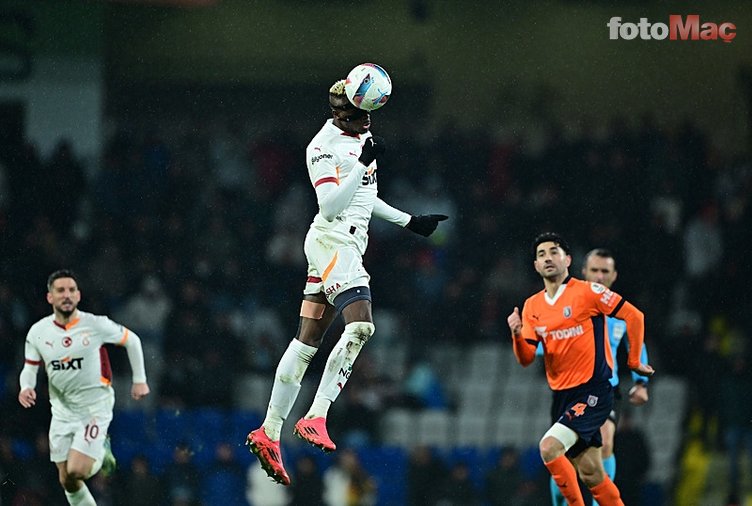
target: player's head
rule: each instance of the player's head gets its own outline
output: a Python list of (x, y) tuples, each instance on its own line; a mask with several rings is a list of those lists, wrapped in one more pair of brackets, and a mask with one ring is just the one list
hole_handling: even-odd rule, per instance
[(54, 312), (68, 318), (76, 309), (81, 297), (78, 287), (76, 275), (70, 270), (63, 269), (54, 272), (48, 277), (47, 286), (48, 290), (47, 297), (48, 304), (52, 305)]
[(612, 254), (609, 250), (602, 248), (596, 248), (587, 253), (582, 270), (583, 278), (588, 281), (600, 283), (609, 288), (615, 281), (617, 277), (617, 271), (615, 265), (615, 260)]
[(569, 245), (562, 237), (555, 233), (548, 232), (538, 235), (533, 243), (534, 263), (535, 270), (545, 279), (554, 280), (568, 276), (568, 269), (571, 264), (571, 258)]
[(345, 92), (345, 80), (341, 80), (334, 83), (329, 90), (329, 103), (334, 120), (335, 125), (347, 133), (352, 134), (362, 134), (367, 132), (370, 127), (370, 116), (369, 112), (355, 107), (348, 99)]

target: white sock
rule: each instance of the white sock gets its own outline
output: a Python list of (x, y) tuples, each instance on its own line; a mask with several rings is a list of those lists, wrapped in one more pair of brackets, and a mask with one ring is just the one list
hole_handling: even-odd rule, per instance
[(327, 361), (314, 401), (305, 418), (326, 417), (330, 406), (336, 399), (350, 377), (353, 364), (369, 335), (364, 340), (362, 335), (355, 329), (361, 329), (364, 322), (354, 322), (346, 325), (342, 335), (330, 354)]
[(83, 483), (81, 488), (77, 491), (72, 493), (65, 490), (65, 494), (69, 504), (72, 506), (96, 506), (96, 503), (92, 495), (87, 487), (85, 483)]
[(281, 358), (276, 369), (275, 378), (265, 419), (262, 425), (268, 437), (274, 441), (279, 440), (283, 422), (289, 414), (300, 390), (302, 378), (318, 348), (304, 344), (297, 339), (293, 339)]

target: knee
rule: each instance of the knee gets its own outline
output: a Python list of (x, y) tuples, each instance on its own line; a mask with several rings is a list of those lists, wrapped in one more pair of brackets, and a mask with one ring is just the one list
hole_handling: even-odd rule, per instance
[(68, 492), (76, 492), (80, 487), (80, 482), (86, 478), (82, 475), (84, 474), (79, 474), (75, 471), (71, 472), (70, 470), (61, 470), (59, 473), (59, 482), (62, 487)]
[(373, 323), (364, 321), (358, 321), (349, 323), (345, 326), (346, 332), (362, 342), (362, 344), (365, 344), (375, 332), (375, 326)]
[(553, 437), (544, 437), (539, 444), (539, 449), (542, 460), (547, 463), (553, 461), (565, 452), (563, 444)]
[(601, 449), (602, 458), (605, 459), (609, 457), (613, 454), (613, 442), (611, 441), (604, 440)]
[(605, 479), (605, 474), (602, 468), (589, 462), (581, 461), (578, 466), (578, 474), (583, 483), (589, 488), (591, 488), (601, 483)]

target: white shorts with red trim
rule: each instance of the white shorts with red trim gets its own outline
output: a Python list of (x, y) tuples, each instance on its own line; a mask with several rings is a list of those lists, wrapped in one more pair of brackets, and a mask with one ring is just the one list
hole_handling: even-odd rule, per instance
[(87, 409), (76, 416), (68, 415), (53, 414), (49, 430), (50, 460), (55, 463), (67, 461), (69, 452), (73, 449), (90, 457), (97, 461), (101, 462), (105, 453), (104, 445), (109, 425), (113, 417), (114, 396), (112, 399), (106, 399)]
[(362, 286), (369, 287), (370, 276), (364, 268), (361, 254), (356, 246), (347, 244), (343, 241), (333, 240), (327, 236), (310, 229), (304, 244), (304, 249), (308, 263), (308, 276), (304, 291), (304, 295), (313, 295), (323, 293), (332, 305), (337, 295), (350, 288)]

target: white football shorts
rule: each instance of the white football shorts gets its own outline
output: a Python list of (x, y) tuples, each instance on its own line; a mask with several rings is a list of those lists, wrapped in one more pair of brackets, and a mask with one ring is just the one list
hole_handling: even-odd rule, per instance
[(82, 413), (80, 417), (53, 415), (52, 417), (49, 430), (50, 460), (56, 463), (68, 460), (69, 451), (73, 449), (88, 456), (101, 463), (105, 453), (104, 445), (108, 429), (113, 417), (113, 402), (108, 399)]
[(364, 268), (361, 253), (354, 244), (349, 244), (332, 237), (328, 234), (324, 235), (311, 230), (305, 238), (304, 249), (308, 263), (308, 277), (303, 294), (310, 295), (324, 293), (329, 303), (333, 305), (337, 295), (350, 288), (362, 286), (369, 287), (370, 276)]

